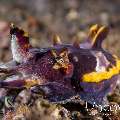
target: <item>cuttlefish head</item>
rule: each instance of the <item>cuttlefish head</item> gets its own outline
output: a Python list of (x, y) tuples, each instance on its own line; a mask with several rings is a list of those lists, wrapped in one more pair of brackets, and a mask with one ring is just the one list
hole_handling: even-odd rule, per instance
[(70, 75), (71, 75), (73, 70), (73, 66), (71, 62), (70, 63), (68, 55), (68, 51), (65, 47), (65, 49), (63, 49), (60, 51), (59, 52), (55, 50), (52, 50), (51, 52), (54, 57), (54, 62), (55, 60), (53, 67), (53, 69), (58, 70), (62, 70), (65, 74)]

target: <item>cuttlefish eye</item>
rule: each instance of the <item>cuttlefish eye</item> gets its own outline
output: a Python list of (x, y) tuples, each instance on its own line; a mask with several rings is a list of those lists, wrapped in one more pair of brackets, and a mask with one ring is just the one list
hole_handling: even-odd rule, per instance
[(68, 54), (66, 52), (68, 51), (62, 51), (61, 53), (57, 54), (56, 51), (55, 52), (53, 49), (52, 54), (54, 57), (55, 62), (53, 66), (53, 69), (57, 69), (64, 68), (62, 69), (66, 68), (64, 69), (68, 68), (69, 61), (68, 58)]
[(67, 65), (64, 60), (63, 58), (58, 58), (60, 59), (56, 59), (56, 64), (55, 62), (56, 66), (57, 69), (62, 68), (66, 68), (67, 66)]
[(60, 64), (64, 63), (64, 61), (62, 57), (57, 57), (56, 59), (55, 57), (55, 61), (58, 63), (62, 63)]
[(62, 58), (58, 60), (57, 61), (57, 62), (62, 64), (63, 62), (64, 64), (64, 60)]

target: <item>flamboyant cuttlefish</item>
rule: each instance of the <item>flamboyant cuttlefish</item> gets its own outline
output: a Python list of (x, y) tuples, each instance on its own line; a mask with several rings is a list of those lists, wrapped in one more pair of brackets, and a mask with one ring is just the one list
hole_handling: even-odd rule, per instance
[(1, 68), (1, 71), (14, 72), (22, 73), (22, 77), (18, 79), (0, 81), (0, 87), (3, 88), (17, 88), (15, 89), (21, 88), (25, 89), (29, 87), (32, 92), (36, 92), (39, 88), (45, 90), (45, 98), (52, 102), (58, 102), (67, 100), (74, 96), (79, 95), (81, 99), (86, 101), (91, 104), (104, 104), (104, 99), (110, 91), (111, 92), (115, 88), (119, 73), (120, 73), (120, 60), (116, 56), (111, 54), (102, 48), (102, 42), (106, 37), (108, 33), (108, 27), (104, 26), (94, 25), (90, 28), (90, 31), (87, 40), (80, 44), (76, 41), (72, 44), (62, 44), (61, 40), (60, 40), (59, 36), (55, 35), (53, 39), (53, 47), (45, 48), (34, 48), (30, 45), (29, 40), (28, 34), (12, 24), (10, 29), (11, 39), (11, 47), (13, 58), (14, 64), (6, 64), (6, 67)]

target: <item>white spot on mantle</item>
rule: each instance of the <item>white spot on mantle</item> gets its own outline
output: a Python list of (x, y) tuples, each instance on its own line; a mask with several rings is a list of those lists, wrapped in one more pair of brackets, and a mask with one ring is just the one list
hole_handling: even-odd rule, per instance
[(75, 62), (78, 62), (78, 58), (79, 57), (75, 56), (73, 58)]

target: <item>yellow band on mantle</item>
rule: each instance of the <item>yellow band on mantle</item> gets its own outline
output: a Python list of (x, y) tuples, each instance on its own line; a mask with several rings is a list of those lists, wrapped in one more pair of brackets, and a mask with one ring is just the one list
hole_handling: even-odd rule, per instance
[(96, 82), (97, 83), (107, 79), (109, 79), (115, 75), (119, 74), (120, 72), (120, 60), (115, 57), (116, 59), (116, 66), (114, 66), (107, 71), (99, 72), (94, 72), (88, 73), (83, 75), (82, 80), (84, 82)]

